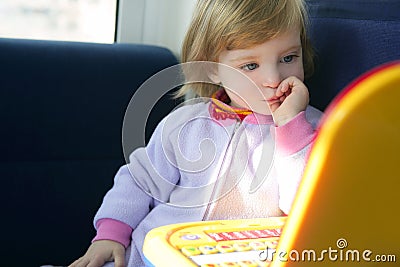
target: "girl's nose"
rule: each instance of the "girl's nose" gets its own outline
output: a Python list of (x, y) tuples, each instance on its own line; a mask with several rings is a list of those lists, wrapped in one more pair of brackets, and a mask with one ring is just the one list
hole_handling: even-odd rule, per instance
[(273, 68), (269, 68), (263, 72), (262, 85), (263, 87), (267, 87), (275, 89), (278, 87), (281, 81), (281, 77), (280, 73), (277, 69)]

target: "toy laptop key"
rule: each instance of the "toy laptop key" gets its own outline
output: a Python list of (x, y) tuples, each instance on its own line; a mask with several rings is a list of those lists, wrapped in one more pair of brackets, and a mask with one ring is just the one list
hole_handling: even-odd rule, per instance
[(272, 255), (277, 245), (286, 217), (272, 217), (265, 219), (227, 220), (213, 221), (206, 221), (168, 225), (151, 230), (147, 235), (143, 247), (143, 251), (147, 261), (147, 266), (155, 266), (159, 267), (168, 266), (174, 266), (187, 267), (191, 266), (212, 267), (230, 267), (241, 266), (251, 267), (268, 266), (270, 263), (269, 259)]

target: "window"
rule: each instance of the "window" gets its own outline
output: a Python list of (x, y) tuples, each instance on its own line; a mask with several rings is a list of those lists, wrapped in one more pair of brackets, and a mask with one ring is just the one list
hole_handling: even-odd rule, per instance
[(190, 22), (193, 11), (196, 4), (196, 0), (119, 0), (118, 27), (117, 41), (126, 43), (140, 43), (157, 45), (167, 47), (179, 57), (181, 45)]
[(0, 0), (0, 37), (57, 40), (108, 43), (113, 43), (115, 38), (115, 30), (117, 6), (117, 0), (15, 0)]

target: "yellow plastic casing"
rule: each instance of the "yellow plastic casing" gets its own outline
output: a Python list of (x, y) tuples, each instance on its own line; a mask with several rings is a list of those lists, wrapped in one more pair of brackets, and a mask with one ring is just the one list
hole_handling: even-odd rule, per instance
[[(282, 253), (282, 260), (274, 260), (271, 267), (304, 266), (399, 266), (400, 256), (400, 217), (399, 213), (400, 193), (400, 62), (394, 62), (371, 71), (354, 82), (329, 106), (311, 152), (305, 174), (281, 237), (277, 251)], [(307, 250), (316, 252), (316, 260), (307, 260), (308, 256), (299, 261), (289, 258), (289, 253), (296, 251), (301, 253)], [(330, 249), (338, 251), (330, 258), (328, 254), (322, 255), (322, 251)], [(353, 260), (351, 254), (358, 251), (360, 257), (359, 261)], [(385, 255), (386, 262), (379, 262), (375, 255)], [(363, 258), (365, 251), (367, 258)]]

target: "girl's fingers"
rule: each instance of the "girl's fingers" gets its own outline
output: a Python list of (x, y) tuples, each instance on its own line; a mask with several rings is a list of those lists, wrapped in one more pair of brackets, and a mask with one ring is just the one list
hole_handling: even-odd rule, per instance
[(292, 91), (290, 87), (289, 89), (289, 86), (283, 86), (282, 89), (278, 90), (277, 90), (276, 94), (278, 98), (279, 97), (280, 102), (282, 102), (290, 95)]
[(269, 106), (269, 107), (271, 111), (272, 112), (273, 112), (279, 108), (280, 104), (281, 103), (274, 103)]
[(88, 264), (83, 262), (84, 260), (84, 258), (82, 257), (76, 260), (67, 267), (76, 267), (85, 266)]
[(291, 85), (286, 81), (283, 81), (278, 87), (276, 91), (276, 96), (278, 97), (282, 97), (280, 96), (286, 95), (286, 96), (290, 94), (291, 89)]
[(277, 97), (281, 97), (284, 93), (283, 88), (284, 86), (282, 82), (278, 87), (275, 93), (275, 94)]
[(117, 267), (124, 267), (125, 265), (125, 251), (123, 250), (116, 249), (114, 252), (114, 262), (115, 260), (114, 266)]

